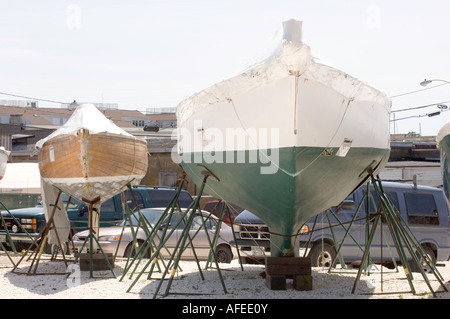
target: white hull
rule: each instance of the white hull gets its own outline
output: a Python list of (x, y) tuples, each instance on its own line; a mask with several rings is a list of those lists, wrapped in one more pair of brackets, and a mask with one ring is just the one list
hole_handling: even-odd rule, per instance
[[(289, 42), (284, 40), (279, 51), (266, 61), (242, 74), (217, 84), (180, 103), (177, 109), (179, 132), (178, 153), (201, 152), (205, 150), (243, 150), (290, 147), (340, 147), (345, 140), (351, 141), (351, 147), (389, 149), (389, 128), (390, 102), (385, 94), (342, 72), (319, 62), (311, 57), (309, 47), (296, 38)], [(244, 130), (245, 143), (230, 143), (226, 130)], [(260, 127), (268, 130), (262, 134), (279, 134), (279, 139), (267, 138), (260, 134)], [(285, 26), (285, 34), (295, 28), (299, 27), (298, 22)]]
[(8, 159), (10, 152), (10, 151), (5, 150), (4, 147), (0, 147), (0, 180), (4, 177), (6, 169)]

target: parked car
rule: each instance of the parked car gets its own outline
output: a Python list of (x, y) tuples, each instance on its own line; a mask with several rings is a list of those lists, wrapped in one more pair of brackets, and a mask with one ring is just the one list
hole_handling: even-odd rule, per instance
[[(119, 226), (104, 228), (99, 228), (99, 243), (102, 249), (106, 253), (111, 253), (114, 257), (117, 249), (117, 256), (122, 257), (134, 256), (136, 252), (136, 242), (140, 248), (148, 237), (148, 233), (161, 217), (165, 209), (166, 208), (152, 208), (142, 209), (141, 212), (144, 216), (148, 226), (147, 231), (142, 227), (137, 227), (140, 219), (138, 214), (133, 215), (132, 222), (133, 229), (129, 222), (125, 221)], [(208, 258), (210, 251), (210, 247), (209, 242), (206, 236), (206, 232), (202, 229), (203, 225), (201, 218), (203, 218), (211, 240), (212, 241), (218, 225), (218, 218), (206, 211), (202, 211), (202, 215), (199, 213), (194, 217), (193, 222), (189, 231), (197, 258), (204, 260)], [(232, 249), (229, 242), (233, 239), (232, 228), (222, 222), (217, 243), (215, 247), (215, 252), (218, 262), (230, 263), (233, 258)], [(185, 224), (180, 211), (175, 211), (170, 221), (163, 221), (163, 225), (169, 223), (168, 235), (172, 229), (172, 226), (178, 225), (160, 252), (166, 259), (173, 252), (185, 226)], [(74, 234), (73, 239), (76, 253), (78, 253), (89, 234), (88, 230)], [(195, 259), (191, 247), (189, 246), (184, 251), (182, 255), (182, 259)], [(160, 245), (159, 237), (155, 235), (154, 240), (155, 245)], [(151, 257), (152, 251), (148, 250), (145, 257)], [(158, 231), (158, 235), (162, 236), (162, 227)], [(83, 249), (87, 251), (88, 247), (86, 244)], [(135, 232), (136, 240), (132, 239)]]
[[(229, 227), (234, 220), (237, 215), (243, 211), (243, 209), (236, 205), (223, 202), (224, 201), (213, 200), (215, 201), (210, 201), (204, 204), (203, 210), (210, 212), (212, 212), (216, 217), (220, 217), (223, 208), (223, 220)], [(231, 220), (230, 222), (229, 216), (231, 216)]]
[[(16, 247), (20, 250), (28, 247), (37, 236), (46, 224), (44, 209), (41, 203), (34, 207), (12, 210), (8, 211), (16, 218), (16, 220), (6, 211), (1, 211), (6, 224), (4, 225), (0, 222), (0, 241), (10, 244), (6, 239), (6, 226)], [(124, 214), (122, 202), (125, 198), (125, 204), (132, 210), (136, 208), (130, 190), (127, 189), (122, 193), (116, 195), (106, 201), (101, 205), (100, 214), (100, 227), (109, 227), (120, 224), (124, 218)], [(167, 207), (177, 191), (175, 188), (143, 186), (133, 186), (132, 188), (135, 199), (140, 208), (159, 207)], [(62, 202), (67, 208), (67, 214), (70, 221), (72, 234), (87, 229), (88, 225), (88, 208), (86, 204), (78, 199), (63, 193), (61, 195)], [(188, 207), (193, 200), (191, 195), (186, 191), (181, 191), (179, 198), (180, 207)]]
[[(449, 208), (447, 199), (443, 191), (437, 188), (389, 182), (382, 183), (384, 191), (397, 208), (418, 241), (434, 263), (438, 261), (446, 261), (450, 259), (450, 235)], [(337, 219), (329, 214), (330, 222), (329, 224), (325, 211), (317, 215), (317, 222), (314, 227), (315, 217), (311, 218), (304, 226), (303, 234), (299, 236), (299, 247), (306, 247), (306, 243), (310, 240), (308, 255), (312, 258), (312, 266), (330, 266), (336, 257), (336, 252), (345, 234), (345, 229), (339, 225)], [(248, 211), (243, 211), (235, 220), (235, 229), (239, 248), (251, 260), (261, 255), (268, 255), (270, 251), (270, 233), (268, 228), (259, 218)], [(340, 253), (346, 263), (359, 264), (363, 253), (356, 243), (365, 248), (366, 220), (366, 201), (361, 205), (358, 216), (349, 231), (352, 237), (348, 235), (345, 239)], [(376, 263), (391, 263), (392, 259), (389, 248), (398, 262), (398, 256), (387, 226), (384, 222), (382, 229), (383, 233), (383, 238), (380, 231), (376, 231), (370, 250), (370, 259)], [(363, 199), (366, 191), (366, 186), (362, 186), (346, 198), (340, 205), (332, 208), (341, 222), (347, 227), (352, 219)], [(378, 199), (371, 188), (372, 197), (375, 201), (370, 201), (369, 218), (374, 214)], [(417, 272), (419, 269), (415, 262), (410, 265)], [(330, 224), (333, 230), (336, 240), (333, 239)], [(413, 259), (405, 248), (408, 258)], [(372, 226), (373, 219), (369, 220)], [(313, 228), (317, 230), (310, 233)]]

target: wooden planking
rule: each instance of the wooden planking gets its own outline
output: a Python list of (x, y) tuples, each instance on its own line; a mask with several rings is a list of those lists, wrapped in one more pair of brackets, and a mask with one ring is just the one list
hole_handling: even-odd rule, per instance
[[(117, 175), (121, 176), (132, 175), (145, 175), (147, 171), (147, 166), (148, 164), (146, 143), (136, 139), (129, 139), (96, 135), (89, 138), (88, 145), (88, 152), (92, 155), (92, 159), (89, 164), (91, 173), (95, 176), (100, 176)], [(105, 166), (106, 162), (110, 165)], [(95, 145), (94, 149), (91, 147)]]
[[(53, 178), (62, 178), (66, 177), (68, 178), (82, 176), (82, 168), (79, 155), (80, 153), (80, 146), (78, 140), (70, 136), (64, 136), (45, 143), (43, 147), (39, 152), (39, 165), (42, 177)], [(55, 161), (51, 162), (49, 154), (51, 145), (53, 146)]]
[[(95, 134), (78, 134), (77, 136), (71, 135), (56, 138), (48, 141), (40, 152), (40, 164), (42, 177), (55, 178), (91, 177), (112, 176), (145, 175), (147, 171), (147, 147), (146, 142), (134, 138)], [(54, 148), (55, 162), (51, 162), (49, 156), (49, 149), (52, 144)], [(85, 153), (82, 154), (82, 142), (85, 146)], [(82, 160), (83, 156), (87, 159), (85, 164)]]
[[(80, 199), (83, 198), (90, 199), (100, 196), (103, 201), (107, 199), (121, 191), (124, 186), (137, 176), (144, 177), (147, 172), (148, 161), (147, 156), (147, 143), (133, 137), (105, 134), (92, 134), (80, 132), (76, 135), (59, 136), (46, 142), (39, 152), (41, 175), (48, 178), (57, 187), (67, 193)], [(49, 153), (50, 145), (54, 148), (55, 161), (51, 163)]]

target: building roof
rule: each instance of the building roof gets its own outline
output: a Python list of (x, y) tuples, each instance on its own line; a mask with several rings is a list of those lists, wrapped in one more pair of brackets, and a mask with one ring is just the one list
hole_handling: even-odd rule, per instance
[(163, 113), (161, 114), (151, 114), (147, 115), (148, 119), (152, 121), (172, 121), (176, 120), (176, 114), (174, 113)]
[[(27, 107), (0, 106), (0, 114), (18, 115), (22, 115), (24, 125), (39, 126), (47, 126), (45, 127), (54, 126), (54, 127), (61, 126), (51, 122), (50, 117), (61, 118), (68, 118), (72, 115), (73, 109), (65, 108), (45, 108), (41, 107), (37, 108)], [(125, 128), (132, 128), (135, 126), (131, 123), (131, 119), (140, 119), (145, 120), (149, 118), (142, 113), (136, 110), (100, 110), (108, 118), (114, 122), (117, 126)]]

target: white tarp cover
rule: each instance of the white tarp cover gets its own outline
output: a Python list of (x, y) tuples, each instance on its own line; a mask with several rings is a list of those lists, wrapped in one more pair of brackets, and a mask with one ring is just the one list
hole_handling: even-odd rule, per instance
[[(61, 197), (60, 197), (56, 206), (56, 210), (54, 216), (54, 225), (58, 234), (57, 238), (54, 227), (51, 229), (48, 235), (48, 243), (51, 244), (59, 245), (58, 241), (58, 237), (63, 244), (68, 239), (70, 231), (70, 222), (68, 218), (66, 209)], [(42, 191), (42, 199), (46, 221), (49, 222), (57, 199), (59, 190), (49, 183), (41, 179)]]
[(275, 82), (289, 74), (297, 73), (305, 77), (316, 81), (339, 92), (348, 99), (355, 100), (367, 100), (376, 101), (390, 111), (391, 103), (386, 103), (387, 99), (385, 94), (340, 70), (333, 67), (324, 61), (311, 55), (310, 47), (302, 39), (302, 21), (291, 19), (283, 23), (283, 29), (282, 38), (275, 38), (273, 42), (277, 41), (277, 46), (271, 45), (273, 51), (260, 61), (251, 65), (245, 72), (213, 85), (201, 91), (182, 101), (177, 107), (177, 119), (179, 128), (196, 112), (212, 104), (226, 101), (232, 96), (238, 96), (259, 87)]
[(4, 176), (2, 180), (0, 180), (0, 193), (35, 194), (41, 194), (41, 179), (39, 170), (38, 163), (6, 163), (6, 171)]
[(110, 120), (99, 110), (92, 104), (83, 104), (78, 106), (66, 123), (54, 132), (45, 138), (38, 141), (36, 144), (37, 149), (41, 148), (46, 141), (56, 136), (63, 135), (72, 135), (77, 133), (79, 129), (84, 129), (89, 130), (89, 132), (93, 134), (103, 132), (132, 136), (116, 125)]

